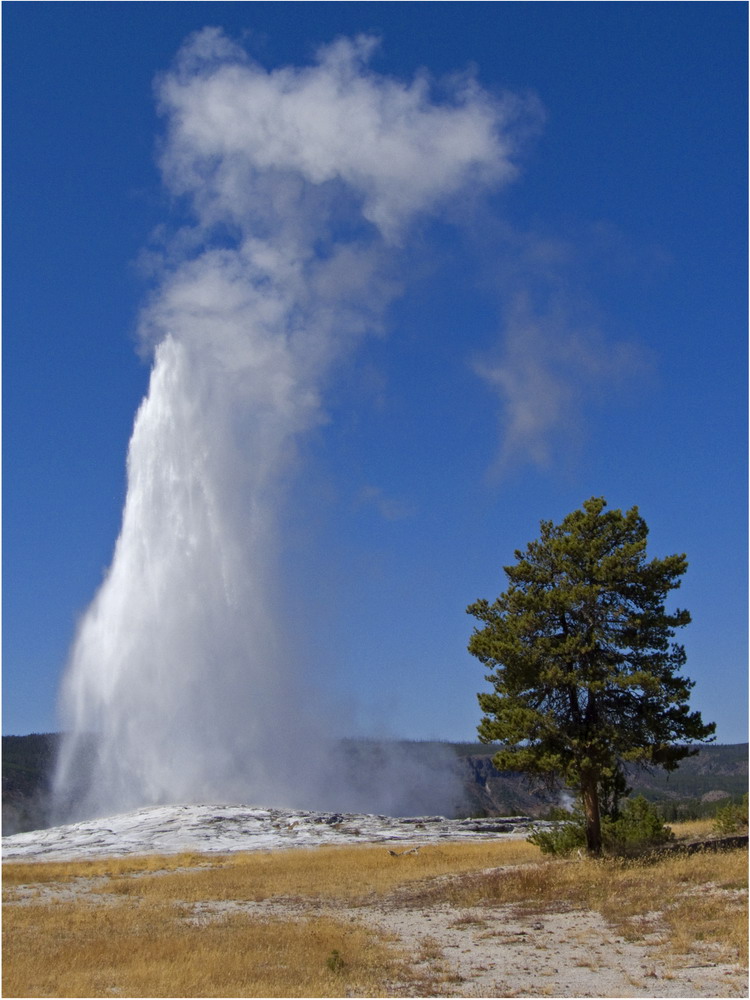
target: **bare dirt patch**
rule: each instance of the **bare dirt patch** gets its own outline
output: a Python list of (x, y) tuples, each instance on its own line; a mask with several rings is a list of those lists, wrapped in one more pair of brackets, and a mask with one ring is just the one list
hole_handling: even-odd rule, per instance
[(512, 906), (484, 907), (468, 911), (445, 905), (425, 910), (371, 908), (365, 918), (370, 925), (396, 934), (408, 950), (418, 951), (421, 942), (428, 939), (441, 951), (441, 963), (447, 968), (441, 991), (446, 995), (470, 997), (542, 996), (571, 997), (718, 997), (746, 996), (747, 980), (739, 967), (694, 958), (689, 966), (661, 955), (657, 941), (652, 945), (629, 942), (612, 931), (598, 913), (587, 911), (550, 912), (525, 916)]

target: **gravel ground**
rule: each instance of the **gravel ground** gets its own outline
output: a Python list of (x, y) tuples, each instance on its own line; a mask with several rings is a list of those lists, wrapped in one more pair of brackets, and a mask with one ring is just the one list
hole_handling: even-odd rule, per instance
[(599, 914), (590, 912), (547, 913), (530, 917), (519, 916), (512, 907), (494, 907), (460, 911), (447, 906), (425, 910), (375, 910), (366, 917), (367, 924), (397, 934), (407, 948), (418, 952), (426, 938), (442, 951), (443, 961), (458, 982), (445, 982), (441, 989), (448, 995), (463, 997), (742, 997), (747, 996), (747, 979), (742, 969), (693, 959), (685, 966), (658, 958), (656, 946), (630, 944), (609, 929)]
[[(396, 938), (396, 945), (417, 957), (417, 972), (434, 986), (429, 996), (468, 997), (650, 997), (708, 998), (748, 997), (747, 971), (740, 967), (713, 961), (709, 953), (689, 958), (665, 957), (660, 951), (658, 939), (644, 943), (630, 943), (609, 928), (598, 913), (587, 911), (548, 912), (527, 916), (512, 906), (484, 906), (471, 909), (446, 906), (414, 907), (380, 902), (357, 907), (333, 906), (298, 899), (278, 900), (256, 903), (197, 903), (194, 919), (203, 923), (230, 909), (243, 911), (261, 919), (296, 919), (324, 915), (343, 921), (352, 920)], [(393, 996), (416, 996), (406, 984), (393, 983)]]

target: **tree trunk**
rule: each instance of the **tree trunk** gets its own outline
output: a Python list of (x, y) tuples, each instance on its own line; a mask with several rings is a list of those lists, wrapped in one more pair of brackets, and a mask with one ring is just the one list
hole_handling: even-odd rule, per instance
[(587, 774), (582, 777), (581, 786), (582, 799), (585, 818), (585, 831), (588, 851), (591, 855), (599, 856), (602, 850), (601, 827), (598, 787), (596, 777), (591, 774)]

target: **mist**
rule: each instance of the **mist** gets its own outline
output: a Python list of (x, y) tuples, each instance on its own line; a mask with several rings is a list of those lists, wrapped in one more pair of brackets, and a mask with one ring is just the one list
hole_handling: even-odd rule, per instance
[(450, 760), (381, 750), (354, 770), (340, 748), (347, 724), (318, 681), (322, 664), (311, 662), (285, 615), (280, 563), (284, 550), (283, 513), (294, 478), (301, 474), (300, 443), (327, 422), (326, 393), (365, 336), (383, 333), (388, 306), (402, 289), (396, 274), (415, 224), (429, 217), (460, 216), (461, 199), (504, 184), (515, 175), (513, 129), (523, 113), (519, 100), (490, 96), (467, 74), (442, 82), (439, 100), (426, 73), (406, 82), (379, 75), (368, 66), (378, 42), (372, 38), (340, 39), (320, 51), (312, 65), (266, 71), (218, 29), (208, 27), (187, 41), (171, 69), (155, 82), (164, 129), (159, 152), (163, 181), (182, 218), (162, 238), (155, 289), (141, 311), (140, 340), (152, 363), (148, 392), (137, 413), (127, 456), (127, 495), (110, 569), (77, 630), (59, 698), (63, 739), (54, 785), (57, 816), (69, 819), (170, 802), (227, 801), (402, 814), (452, 808), (458, 793)]

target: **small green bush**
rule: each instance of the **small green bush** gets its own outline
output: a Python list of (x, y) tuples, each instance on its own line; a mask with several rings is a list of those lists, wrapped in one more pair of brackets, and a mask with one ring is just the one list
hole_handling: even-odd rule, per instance
[(539, 847), (542, 854), (566, 855), (585, 847), (586, 843), (584, 814), (579, 800), (572, 810), (557, 808), (550, 810), (549, 819), (556, 822), (556, 826), (549, 828), (537, 828), (527, 837), (527, 841)]
[[(630, 800), (626, 800), (617, 818), (603, 816), (601, 823), (604, 853), (616, 855), (630, 855), (666, 843), (673, 839), (674, 835), (654, 806), (644, 798), (640, 796)], [(541, 852), (546, 854), (565, 855), (586, 847), (584, 814), (578, 806), (570, 815), (570, 819), (551, 829), (536, 829), (526, 839), (540, 848)]]
[(527, 837), (527, 841), (539, 847), (543, 854), (564, 855), (569, 854), (585, 846), (586, 841), (583, 817), (579, 819), (572, 819), (555, 827), (546, 829), (537, 828)]
[(326, 965), (329, 970), (333, 972), (340, 972), (346, 964), (337, 949), (333, 949), (326, 960)]
[(733, 834), (740, 830), (748, 827), (748, 795), (744, 794), (741, 803), (729, 803), (717, 810), (714, 822), (715, 831), (723, 835)]
[(602, 831), (605, 847), (609, 853), (618, 854), (637, 853), (645, 849), (662, 845), (674, 839), (674, 835), (670, 827), (666, 826), (663, 818), (652, 803), (640, 795), (631, 800), (626, 800), (618, 818), (614, 820), (605, 817), (602, 824)]

